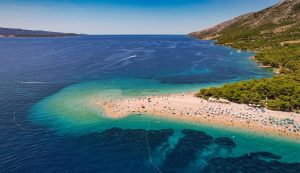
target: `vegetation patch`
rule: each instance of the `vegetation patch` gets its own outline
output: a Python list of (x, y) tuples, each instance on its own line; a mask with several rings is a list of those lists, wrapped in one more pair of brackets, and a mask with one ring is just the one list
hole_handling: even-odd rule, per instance
[[(233, 102), (251, 104), (258, 104), (273, 110), (292, 111), (300, 111), (300, 43), (297, 41), (300, 40), (300, 19), (298, 19), (300, 15), (300, 3), (295, 4), (293, 5), (291, 14), (286, 15), (285, 18), (281, 19), (283, 14), (273, 14), (279, 16), (267, 16), (273, 13), (271, 10), (278, 10), (281, 8), (287, 8), (289, 2), (285, 2), (280, 6), (275, 6), (264, 10), (237, 21), (219, 32), (214, 34), (218, 34), (217, 44), (224, 45), (243, 50), (249, 50), (257, 52), (255, 59), (262, 65), (280, 69), (280, 74), (275, 75), (273, 78), (256, 80), (244, 81), (232, 84), (227, 84), (221, 87), (216, 87), (205, 89), (201, 89), (197, 95), (199, 97), (208, 99), (210, 97), (221, 98), (225, 98)], [(207, 32), (201, 33), (194, 35), (199, 38), (209, 35)], [(278, 28), (284, 28), (281, 32), (277, 32)], [(273, 21), (266, 20), (271, 18)]]

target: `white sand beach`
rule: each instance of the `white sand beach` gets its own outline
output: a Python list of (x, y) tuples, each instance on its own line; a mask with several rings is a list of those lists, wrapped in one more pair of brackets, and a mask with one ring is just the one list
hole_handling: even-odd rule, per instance
[(106, 101), (100, 101), (98, 100), (96, 104), (100, 106), (106, 114), (112, 118), (121, 118), (133, 114), (137, 114), (143, 116), (144, 114), (163, 117), (181, 121), (187, 121), (216, 126), (232, 128), (250, 131), (254, 133), (262, 133), (266, 135), (272, 135), (286, 137), (295, 140), (300, 140), (300, 115), (293, 112), (287, 112), (275, 111), (253, 107), (243, 104), (238, 104), (230, 102), (228, 103), (221, 103), (213, 101), (209, 101), (195, 97), (193, 92), (181, 93), (151, 96), (147, 97), (127, 98), (117, 99)]

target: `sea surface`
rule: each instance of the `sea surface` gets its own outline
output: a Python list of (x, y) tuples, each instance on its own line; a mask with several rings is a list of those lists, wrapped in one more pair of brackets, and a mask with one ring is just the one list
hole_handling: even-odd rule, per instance
[(185, 36), (87, 36), (56, 38), (0, 38), (0, 172), (90, 172), (113, 173), (149, 173), (162, 172), (171, 173), (182, 172), (186, 173), (213, 172), (217, 173), (252, 172), (300, 172), (300, 141), (293, 141), (276, 137), (250, 133), (239, 129), (229, 129), (175, 121), (154, 117), (150, 115), (131, 115), (125, 118), (114, 120), (103, 114), (100, 108), (93, 103), (100, 99), (107, 99), (189, 91), (196, 91), (203, 87), (218, 86), (227, 83), (256, 78), (265, 78), (273, 76), (271, 69), (261, 69), (249, 58), (255, 54), (251, 52), (241, 52), (225, 47), (215, 45), (213, 41), (204, 41)]

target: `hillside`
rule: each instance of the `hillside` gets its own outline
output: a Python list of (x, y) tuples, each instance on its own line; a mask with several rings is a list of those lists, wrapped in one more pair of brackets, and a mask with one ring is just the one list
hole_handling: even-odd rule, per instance
[(14, 37), (52, 37), (69, 36), (76, 36), (77, 34), (72, 33), (68, 33), (52, 32), (46, 31), (28, 30), (18, 29), (8, 28), (4, 28), (0, 27), (0, 36), (5, 37), (9, 37), (7, 36)]
[(243, 15), (222, 23), (211, 28), (198, 32), (194, 32), (188, 35), (201, 39), (212, 39), (217, 40), (217, 44), (224, 45), (239, 49), (257, 51), (255, 58), (260, 64), (280, 69), (280, 74), (270, 79), (255, 80), (233, 84), (228, 84), (220, 88), (202, 89), (197, 96), (207, 98), (211, 96), (219, 98), (223, 97), (239, 103), (250, 103), (263, 105), (274, 110), (299, 111), (300, 107), (300, 0), (286, 0), (273, 6), (257, 12)]

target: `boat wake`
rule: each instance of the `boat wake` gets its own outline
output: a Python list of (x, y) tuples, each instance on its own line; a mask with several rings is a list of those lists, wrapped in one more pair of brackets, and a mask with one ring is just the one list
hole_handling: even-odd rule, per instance
[[(103, 69), (111, 68), (111, 67), (116, 65), (124, 61), (127, 62), (124, 60), (126, 60), (137, 57), (137, 55), (134, 55), (126, 57), (114, 62), (103, 67)], [(125, 65), (127, 65), (126, 63)]]
[(19, 84), (41, 84), (50, 83), (48, 82), (34, 81), (18, 81)]
[(129, 56), (120, 60), (121, 61), (133, 58), (137, 57), (137, 55), (131, 55), (133, 56)]

